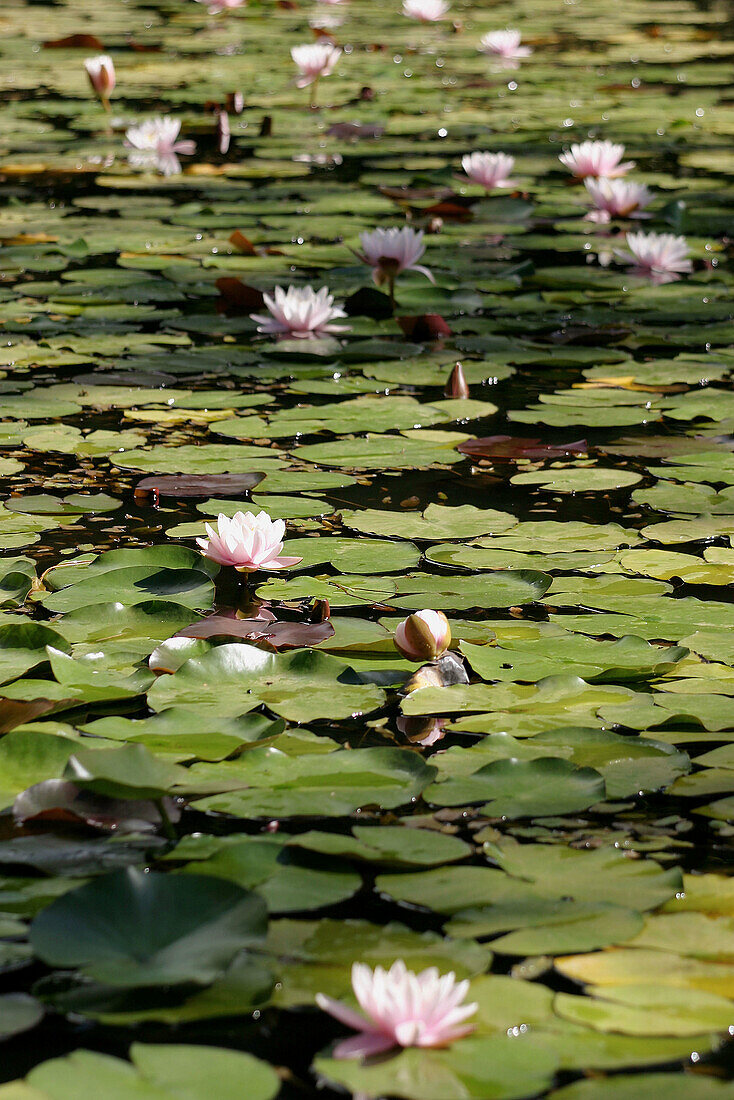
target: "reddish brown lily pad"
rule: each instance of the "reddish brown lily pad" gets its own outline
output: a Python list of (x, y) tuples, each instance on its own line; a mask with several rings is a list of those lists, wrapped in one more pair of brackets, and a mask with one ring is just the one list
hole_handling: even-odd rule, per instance
[(262, 618), (236, 618), (216, 614), (204, 618), (179, 631), (174, 637), (205, 639), (216, 637), (234, 637), (260, 644), (265, 648), (276, 650), (301, 647), (313, 647), (333, 636), (336, 631), (328, 619), (322, 622), (268, 621)]
[(105, 49), (101, 40), (97, 36), (83, 33), (77, 33), (59, 39), (47, 41), (43, 43), (43, 48), (81, 48), (101, 51)]
[[(239, 230), (235, 230), (229, 237), (229, 241), (237, 250), (246, 255), (252, 256), (265, 255), (283, 255), (282, 251), (268, 247), (259, 247), (253, 244), (248, 237)], [(218, 280), (217, 286), (220, 284)]]
[(140, 501), (152, 496), (154, 504), (159, 496), (179, 498), (199, 498), (236, 496), (255, 487), (266, 476), (262, 472), (248, 472), (239, 474), (201, 475), (156, 475), (144, 478), (136, 486), (134, 493), (135, 499)]
[(544, 444), (538, 438), (515, 437), (499, 435), (468, 440), (458, 444), (457, 449), (462, 453), (475, 457), (480, 457), (510, 460), (521, 459), (547, 459), (558, 458), (588, 452), (587, 440), (582, 439), (566, 444)]
[[(40, 823), (83, 824), (103, 831), (121, 833), (133, 833), (154, 831), (162, 825), (161, 809), (151, 800), (114, 799), (88, 791), (83, 791), (72, 782), (64, 779), (48, 779), (32, 786), (18, 796), (13, 806), (13, 816), (17, 825), (24, 825), (29, 822)], [(175, 822), (180, 819), (181, 813), (179, 806), (173, 799), (165, 798), (164, 802), (169, 820)]]
[(218, 312), (233, 316), (247, 315), (263, 307), (264, 301), (262, 292), (256, 288), (244, 283), (239, 279), (232, 277), (222, 277), (217, 279), (215, 284), (220, 294), (220, 298), (216, 303)]
[(434, 340), (451, 335), (451, 330), (444, 318), (437, 314), (426, 314), (417, 316), (405, 316), (397, 318), (398, 323), (405, 336), (418, 342)]
[(0, 735), (9, 732), (17, 727), (44, 715), (54, 710), (64, 704), (57, 701), (40, 698), (32, 700), (14, 700), (0, 697)]

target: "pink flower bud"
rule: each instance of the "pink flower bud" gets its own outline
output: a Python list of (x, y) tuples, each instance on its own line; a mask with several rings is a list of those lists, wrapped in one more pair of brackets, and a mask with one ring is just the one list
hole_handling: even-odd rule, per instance
[(407, 658), (415, 661), (432, 660), (438, 658), (446, 651), (451, 641), (451, 633), (449, 624), (444, 613), (426, 609), (410, 615), (396, 627), (394, 642), (397, 648)]
[(102, 101), (106, 101), (115, 86), (116, 78), (113, 61), (107, 54), (85, 59), (84, 65), (91, 85), (95, 93)]
[(228, 113), (223, 110), (219, 110), (217, 116), (217, 132), (218, 148), (221, 155), (225, 155), (229, 149), (231, 137), (231, 133)]

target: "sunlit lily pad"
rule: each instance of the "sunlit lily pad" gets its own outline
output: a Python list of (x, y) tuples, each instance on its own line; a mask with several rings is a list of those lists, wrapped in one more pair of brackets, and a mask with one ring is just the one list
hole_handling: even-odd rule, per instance
[(383, 692), (373, 685), (354, 683), (348, 674), (348, 666), (339, 660), (313, 650), (298, 650), (293, 653), (270, 654), (253, 646), (240, 643), (230, 643), (214, 648), (202, 657), (189, 659), (171, 676), (165, 676), (153, 684), (148, 695), (150, 706), (158, 712), (173, 706), (184, 706), (212, 716), (236, 717), (263, 703), (277, 714), (297, 722), (319, 717), (344, 718), (370, 711), (380, 706), (384, 698)]

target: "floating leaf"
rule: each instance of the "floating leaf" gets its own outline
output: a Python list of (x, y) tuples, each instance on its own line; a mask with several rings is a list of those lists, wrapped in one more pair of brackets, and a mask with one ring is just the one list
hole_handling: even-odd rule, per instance
[(64, 967), (79, 967), (86, 976), (110, 985), (130, 988), (189, 983), (207, 984), (212, 981), (241, 950), (260, 944), (265, 934), (265, 904), (257, 894), (220, 879), (200, 876), (168, 876), (129, 869), (99, 878), (57, 899), (35, 919), (30, 933), (34, 951), (48, 964)]

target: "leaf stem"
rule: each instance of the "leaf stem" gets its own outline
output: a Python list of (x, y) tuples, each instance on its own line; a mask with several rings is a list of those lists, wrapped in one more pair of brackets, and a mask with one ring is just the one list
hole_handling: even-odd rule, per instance
[(161, 825), (164, 835), (170, 840), (176, 840), (177, 836), (176, 832), (166, 807), (164, 798), (163, 797), (156, 800), (156, 805), (159, 811), (161, 818)]

